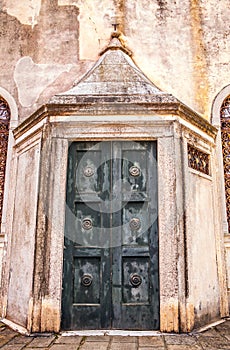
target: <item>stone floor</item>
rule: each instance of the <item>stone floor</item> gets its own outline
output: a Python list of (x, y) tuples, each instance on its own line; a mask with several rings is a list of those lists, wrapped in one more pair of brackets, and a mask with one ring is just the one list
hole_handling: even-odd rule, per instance
[(203, 332), (194, 332), (190, 334), (182, 334), (178, 335), (168, 334), (164, 334), (150, 337), (144, 336), (89, 336), (85, 337), (79, 336), (64, 336), (60, 335), (40, 336), (23, 336), (13, 331), (0, 322), (0, 349), (3, 350), (50, 350), (48, 349), (55, 350), (151, 350), (149, 349), (161, 350), (223, 350), (230, 349), (230, 318), (223, 323), (214, 326)]

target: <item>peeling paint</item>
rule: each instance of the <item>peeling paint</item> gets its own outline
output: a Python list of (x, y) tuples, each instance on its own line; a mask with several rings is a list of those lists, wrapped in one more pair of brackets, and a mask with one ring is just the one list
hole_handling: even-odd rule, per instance
[(32, 25), (33, 28), (36, 23), (37, 25), (37, 18), (39, 15), (40, 10), (41, 6), (41, 0), (35, 0), (37, 1), (31, 0), (23, 0), (23, 7), (21, 1), (17, 2), (13, 0), (5, 0), (3, 6), (3, 10), (5, 10), (8, 14), (17, 18), (21, 23), (21, 24)]
[[(227, 20), (230, 11), (223, 0), (216, 8), (216, 0), (198, 2), (198, 0), (176, 1), (170, 2), (166, 0), (144, 0), (137, 2), (129, 0), (105, 0), (101, 1), (81, 0), (27, 0), (16, 3), (12, 0), (2, 0), (1, 24), (0, 29), (2, 37), (2, 73), (0, 84), (14, 96), (16, 90), (12, 77), (16, 61), (22, 56), (30, 56), (35, 63), (54, 64), (79, 64), (79, 60), (96, 60), (100, 51), (107, 45), (112, 29), (112, 24), (115, 18), (119, 24), (119, 28), (125, 35), (128, 47), (133, 51), (135, 62), (151, 80), (163, 90), (171, 93), (206, 117), (210, 116), (211, 103), (218, 90), (229, 83), (228, 76), (229, 49)], [(19, 105), (20, 116), (23, 118), (33, 111), (23, 108)], [(44, 96), (39, 102), (46, 102), (45, 91)], [(15, 98), (18, 103), (17, 94)]]
[(108, 40), (112, 31), (112, 24), (113, 20), (116, 16), (116, 9), (113, 0), (94, 1), (76, 0), (78, 1), (66, 0), (59, 0), (58, 3), (60, 5), (76, 5), (79, 9), (79, 15), (80, 31), (79, 35), (80, 49), (80, 59), (84, 60), (87, 59), (96, 59), (98, 56), (98, 54), (101, 50), (108, 42)]
[(16, 65), (14, 73), (14, 80), (16, 84), (18, 91), (19, 101), (23, 107), (29, 107), (33, 105), (38, 99), (40, 95), (46, 87), (53, 83), (63, 72), (69, 72), (72, 67), (72, 64), (63, 65), (39, 64), (35, 64), (32, 59), (32, 58), (27, 56), (19, 59)]

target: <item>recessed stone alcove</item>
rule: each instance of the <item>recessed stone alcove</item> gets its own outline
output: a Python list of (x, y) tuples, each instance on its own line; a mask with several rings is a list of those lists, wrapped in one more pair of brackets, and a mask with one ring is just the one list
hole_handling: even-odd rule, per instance
[(218, 204), (220, 195), (217, 173), (216, 140), (217, 129), (173, 96), (161, 91), (151, 82), (144, 75), (133, 62), (131, 54), (121, 43), (118, 38), (113, 38), (92, 69), (70, 90), (54, 97), (14, 130), (15, 144), (12, 160), (11, 183), (9, 194), (10, 203), (7, 219), (8, 237), (3, 274), (2, 304), (3, 316), (31, 332), (56, 332), (60, 330), (63, 311), (61, 306), (62, 292), (64, 238), (65, 224), (67, 171), (69, 146), (74, 142), (110, 141), (157, 142), (157, 176), (159, 259), (159, 330), (169, 332), (187, 332), (214, 319), (228, 315), (228, 311), (221, 217), (221, 208)]

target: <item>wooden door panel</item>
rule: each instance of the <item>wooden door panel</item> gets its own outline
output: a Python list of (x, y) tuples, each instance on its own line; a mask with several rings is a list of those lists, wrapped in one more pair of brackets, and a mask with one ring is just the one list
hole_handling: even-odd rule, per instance
[(74, 257), (74, 279), (73, 304), (100, 304), (100, 293), (101, 287), (100, 268), (101, 262), (100, 258), (90, 257)]
[(149, 269), (150, 261), (149, 257), (138, 257), (135, 256), (131, 257), (124, 257), (122, 263), (123, 276), (122, 283), (122, 303), (124, 304), (135, 305), (139, 304), (150, 305), (151, 303), (150, 296), (151, 294), (149, 288)]
[(67, 181), (65, 238), (64, 261), (63, 291), (62, 302), (62, 329), (85, 329), (106, 328), (110, 327), (111, 294), (110, 277), (110, 254), (109, 250), (110, 224), (109, 207), (108, 209), (110, 192), (108, 187), (108, 183), (110, 172), (110, 160), (106, 160), (107, 154), (107, 148), (101, 149), (100, 144), (83, 142), (79, 143), (72, 143), (69, 149)]
[(63, 290), (62, 307), (62, 328), (67, 329), (104, 329), (108, 328), (139, 329), (159, 329), (158, 236), (157, 211), (157, 175), (156, 142), (125, 142), (117, 141), (115, 142), (87, 143), (88, 142), (74, 143), (70, 145), (67, 182), (67, 203), (65, 237)]
[(76, 189), (78, 193), (84, 192), (88, 193), (97, 191), (97, 192), (101, 190), (103, 183), (103, 178), (99, 175), (101, 175), (97, 165), (101, 163), (101, 150), (78, 150), (77, 153), (77, 164), (80, 164), (76, 169)]
[[(122, 155), (121, 153), (122, 161), (122, 178), (124, 182), (129, 182), (127, 183), (131, 186), (127, 188), (130, 193), (130, 190), (135, 193), (136, 192), (140, 192), (144, 193), (146, 190), (146, 179), (147, 181), (146, 172), (147, 167), (146, 158), (146, 150), (130, 149), (132, 150), (123, 150)], [(135, 143), (137, 146), (138, 148), (138, 143)]]
[(149, 226), (149, 222), (148, 203), (136, 201), (131, 201), (125, 205), (122, 212), (122, 241), (123, 245), (149, 245), (149, 231), (148, 233)]

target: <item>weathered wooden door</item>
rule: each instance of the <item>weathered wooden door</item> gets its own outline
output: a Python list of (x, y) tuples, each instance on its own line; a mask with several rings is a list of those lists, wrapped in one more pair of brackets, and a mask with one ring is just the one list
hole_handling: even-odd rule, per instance
[(159, 297), (158, 264), (157, 181), (156, 142), (117, 142), (90, 142), (72, 143), (69, 148), (67, 183), (65, 237), (64, 250), (63, 289), (62, 302), (62, 329), (70, 330), (79, 329), (159, 329)]

